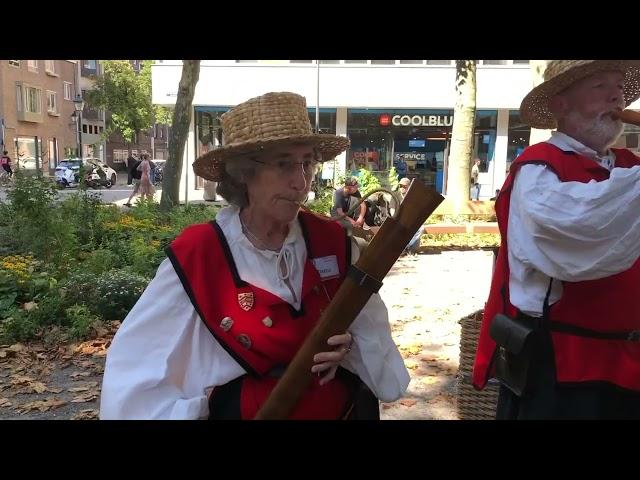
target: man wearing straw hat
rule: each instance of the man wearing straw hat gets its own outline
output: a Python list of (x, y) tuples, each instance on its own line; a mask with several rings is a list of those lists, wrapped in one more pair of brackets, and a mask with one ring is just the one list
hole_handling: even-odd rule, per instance
[(640, 97), (640, 61), (578, 60), (550, 60), (543, 81), (523, 99), (519, 116), (533, 128), (556, 129), (549, 140), (529, 147), (515, 160), (495, 203), (502, 240), (482, 325), (474, 369), (474, 385), (481, 390), (495, 372), (501, 383), (496, 418), (507, 419), (587, 419), (640, 418), (640, 223), (640, 159), (627, 149), (611, 148), (624, 129), (615, 114)]
[[(312, 133), (304, 98), (294, 93), (268, 93), (240, 104), (221, 117), (225, 145), (195, 160), (194, 171), (201, 177), (218, 182), (217, 191), (231, 204), (218, 213), (214, 222), (188, 227), (167, 249), (168, 256), (114, 338), (106, 362), (101, 404), (101, 418), (252, 419), (343, 282), (348, 266), (357, 258), (357, 250), (340, 224), (300, 210), (319, 163), (333, 158), (349, 146), (346, 137)], [(410, 379), (390, 332), (386, 307), (375, 293), (347, 332), (330, 337), (326, 352), (316, 354), (311, 372), (315, 377), (290, 418), (299, 419), (379, 418), (378, 399), (389, 402), (403, 395)]]

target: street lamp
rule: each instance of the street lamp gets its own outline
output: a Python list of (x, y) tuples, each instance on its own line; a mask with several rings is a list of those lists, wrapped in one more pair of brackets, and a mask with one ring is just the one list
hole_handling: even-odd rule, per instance
[(84, 106), (84, 101), (81, 95), (77, 94), (74, 100), (75, 115), (77, 116), (78, 133), (78, 154), (81, 161), (83, 160), (82, 143), (82, 113)]

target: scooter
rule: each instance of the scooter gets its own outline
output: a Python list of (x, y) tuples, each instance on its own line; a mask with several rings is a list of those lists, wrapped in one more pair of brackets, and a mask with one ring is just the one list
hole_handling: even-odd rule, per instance
[[(96, 189), (102, 187), (104, 187), (108, 189), (112, 187), (111, 181), (103, 170), (97, 168), (94, 168), (86, 175), (85, 179), (86, 185), (91, 188)], [(102, 175), (99, 174), (102, 173)]]

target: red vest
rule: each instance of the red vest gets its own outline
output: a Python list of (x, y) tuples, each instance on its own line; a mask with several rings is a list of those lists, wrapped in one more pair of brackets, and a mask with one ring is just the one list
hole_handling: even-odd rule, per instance
[[(350, 241), (340, 224), (300, 211), (299, 218), (307, 248), (307, 257), (303, 278), (301, 306), (299, 312), (285, 301), (269, 292), (247, 283), (240, 278), (223, 232), (215, 222), (187, 227), (166, 251), (178, 275), (197, 312), (217, 341), (250, 375), (243, 378), (240, 396), (240, 411), (243, 419), (252, 419), (279, 379), (266, 374), (275, 368), (287, 366), (338, 289), (351, 262)], [(349, 393), (346, 384), (336, 378), (322, 387), (318, 385), (319, 378), (315, 378), (290, 418), (323, 419), (336, 419), (342, 417), (349, 405)], [(339, 273), (336, 278), (322, 280), (311, 260), (332, 255), (336, 257)]]
[[(543, 164), (555, 172), (560, 180), (587, 183), (592, 180), (601, 181), (609, 179), (609, 171), (590, 159), (574, 152), (565, 152), (550, 143), (539, 143), (528, 148), (514, 161), (495, 205), (501, 237), (501, 244), (498, 254), (488, 300), (485, 307), (473, 372), (473, 384), (478, 389), (484, 388), (493, 371), (493, 358), (496, 347), (488, 332), (491, 321), (497, 313), (504, 313), (514, 318), (518, 311), (509, 301), (509, 269), (507, 251), (508, 234), (507, 230), (511, 190), (516, 173), (524, 164)], [(563, 290), (561, 299), (550, 307), (550, 321), (599, 332), (624, 332), (640, 329), (640, 261), (636, 261), (632, 267), (624, 272), (597, 280), (562, 283)], [(621, 340), (600, 339), (555, 331), (551, 331), (555, 357), (557, 381), (563, 383), (590, 382), (608, 382), (627, 389), (640, 391), (640, 343)], [(640, 159), (626, 149), (612, 149), (616, 156), (616, 168), (627, 168), (640, 164)]]

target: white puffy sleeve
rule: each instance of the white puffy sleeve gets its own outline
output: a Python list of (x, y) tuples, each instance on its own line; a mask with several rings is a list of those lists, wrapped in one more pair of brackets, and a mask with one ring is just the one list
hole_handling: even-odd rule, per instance
[[(357, 374), (364, 383), (369, 387), (379, 400), (386, 402), (391, 402), (401, 397), (405, 393), (410, 381), (410, 377), (400, 353), (392, 337), (388, 317), (388, 311), (379, 294), (373, 294), (365, 306), (352, 324), (349, 330), (353, 336), (354, 342), (352, 349), (342, 362), (342, 366), (353, 373)], [(356, 245), (352, 241), (352, 262), (358, 261), (359, 251)]]
[(244, 370), (220, 345), (208, 330), (190, 302), (170, 261), (166, 258), (159, 267), (155, 277), (126, 318), (114, 338), (108, 352), (103, 380), (100, 413), (100, 419), (195, 419), (208, 417), (208, 388), (224, 384), (244, 374)]

